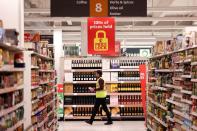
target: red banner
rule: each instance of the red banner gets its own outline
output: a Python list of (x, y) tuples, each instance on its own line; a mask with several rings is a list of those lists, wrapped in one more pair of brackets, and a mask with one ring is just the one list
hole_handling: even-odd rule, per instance
[(88, 18), (88, 53), (91, 54), (109, 55), (112, 56), (114, 53), (115, 55), (115, 22), (114, 18)]
[(63, 91), (63, 84), (57, 84), (57, 92), (59, 93), (63, 93), (64, 89)]
[(146, 111), (146, 65), (141, 65), (139, 66), (140, 74), (141, 88), (141, 92), (142, 102), (142, 106), (143, 106), (145, 121), (146, 119), (146, 114), (147, 116)]

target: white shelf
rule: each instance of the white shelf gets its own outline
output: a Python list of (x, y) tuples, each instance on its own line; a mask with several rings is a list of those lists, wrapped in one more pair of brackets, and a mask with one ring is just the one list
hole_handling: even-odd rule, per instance
[(181, 102), (192, 105), (192, 101), (187, 100), (185, 99), (181, 99)]
[(192, 66), (197, 65), (197, 62), (192, 62), (191, 64)]
[(173, 97), (182, 98), (182, 94), (180, 94), (172, 93), (172, 95)]
[(170, 73), (175, 71), (172, 69), (156, 69), (155, 72)]
[(190, 97), (193, 99), (197, 99), (197, 96), (193, 95)]
[(197, 82), (197, 79), (191, 79), (191, 82)]
[[(142, 107), (142, 104), (129, 104), (127, 105), (119, 104), (117, 105), (107, 105), (107, 107)], [(94, 107), (94, 105), (64, 105), (64, 107)]]
[(182, 89), (182, 87), (174, 85), (168, 84), (164, 84), (161, 86), (169, 87), (167, 88), (172, 88), (180, 90)]
[(52, 70), (39, 70), (39, 72), (41, 72), (46, 73), (44, 72), (49, 73), (54, 73), (56, 71)]
[(5, 115), (14, 111), (20, 107), (24, 105), (24, 103), (22, 102), (18, 104), (11, 107), (7, 109), (1, 110), (0, 113), (0, 117), (5, 116)]
[(174, 118), (174, 120), (177, 124), (178, 123), (182, 125), (184, 123), (182, 121), (176, 118)]
[(40, 58), (47, 60), (53, 61), (54, 59), (44, 55), (40, 54), (36, 52), (33, 52), (32, 55), (35, 55), (39, 57)]
[(125, 71), (130, 72), (135, 71), (139, 71), (139, 68), (131, 68), (133, 67), (126, 69), (104, 69), (101, 71), (106, 72), (114, 72)]
[(182, 107), (184, 106), (181, 104), (181, 103), (173, 101), (174, 100), (166, 99), (166, 101), (177, 106)]
[(37, 85), (39, 86), (31, 86), (32, 91), (34, 89), (40, 88), (39, 87), (41, 86)]
[(196, 118), (197, 116), (197, 112), (191, 112), (191, 115), (195, 116)]
[(191, 117), (185, 114), (184, 114), (181, 112), (177, 110), (173, 109), (173, 113), (174, 113), (186, 119), (191, 120), (192, 120)]
[(181, 93), (182, 93), (191, 95), (192, 93), (192, 91), (183, 90), (182, 88)]
[(52, 90), (48, 92), (41, 95), (42, 96), (37, 96), (37, 99), (39, 99), (48, 95), (54, 92), (54, 90)]
[(147, 126), (150, 131), (155, 131), (150, 127), (152, 126), (147, 125)]
[(24, 120), (22, 120), (18, 122), (12, 127), (7, 129), (6, 131), (14, 131), (15, 130), (24, 123)]
[(161, 120), (153, 114), (149, 112), (147, 113), (156, 120), (165, 127), (167, 127), (167, 124)]
[(39, 67), (37, 66), (31, 66), (31, 69), (39, 69)]
[(173, 77), (172, 79), (175, 81), (182, 81), (184, 80), (180, 77)]
[(23, 49), (18, 47), (19, 46), (16, 46), (8, 44), (0, 43), (0, 47), (6, 50), (14, 52), (19, 52), (23, 51)]
[(39, 85), (42, 85), (47, 84), (55, 81), (53, 80), (51, 81), (40, 82)]
[[(65, 96), (93, 96), (96, 94), (94, 93), (64, 93)], [(108, 93), (106, 94), (112, 96), (125, 95), (141, 95), (141, 93), (136, 93), (138, 92), (134, 93), (136, 92), (131, 92), (129, 93)]]
[(0, 68), (0, 72), (23, 72), (24, 70), (24, 68), (16, 68), (12, 65), (4, 65), (4, 66)]
[(104, 83), (113, 83), (111, 84), (115, 83), (113, 84), (120, 83), (142, 83), (139, 81), (107, 81)]
[(32, 104), (36, 103), (40, 100), (38, 99), (34, 99), (36, 100), (32, 100)]
[(156, 102), (151, 99), (149, 99), (150, 102), (159, 107), (162, 108), (162, 109), (167, 111), (167, 107), (166, 107), (162, 105), (157, 102)]
[(156, 90), (167, 91), (167, 89), (163, 87), (155, 86), (154, 86), (149, 89)]
[(180, 77), (185, 78), (191, 79), (191, 75), (183, 75)]
[(183, 69), (174, 69), (174, 72), (183, 72)]
[(24, 85), (19, 85), (21, 86), (15, 86), (13, 87), (0, 89), (0, 94), (4, 94), (7, 93), (12, 92), (23, 89), (24, 87)]

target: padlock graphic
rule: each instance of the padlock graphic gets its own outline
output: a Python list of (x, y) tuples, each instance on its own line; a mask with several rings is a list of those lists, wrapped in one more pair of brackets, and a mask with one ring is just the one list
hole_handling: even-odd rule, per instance
[[(108, 38), (106, 36), (106, 32), (103, 30), (98, 30), (96, 33), (96, 38), (94, 40), (94, 50), (97, 51), (108, 51)], [(99, 34), (103, 34), (103, 37), (99, 38)]]

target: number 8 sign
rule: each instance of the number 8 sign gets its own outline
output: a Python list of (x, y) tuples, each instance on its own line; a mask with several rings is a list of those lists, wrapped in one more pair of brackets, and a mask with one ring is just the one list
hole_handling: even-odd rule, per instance
[(108, 14), (108, 2), (107, 2), (104, 0), (90, 0), (90, 16), (97, 17), (105, 17), (106, 16), (107, 18)]

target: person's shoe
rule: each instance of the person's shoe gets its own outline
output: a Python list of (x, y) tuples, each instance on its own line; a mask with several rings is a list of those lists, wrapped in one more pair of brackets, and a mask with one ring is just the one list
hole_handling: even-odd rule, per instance
[(106, 125), (110, 125), (114, 123), (111, 121), (109, 121), (104, 124)]
[(94, 124), (93, 123), (92, 121), (88, 120), (85, 121), (85, 122), (90, 125)]

